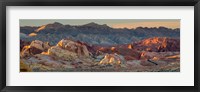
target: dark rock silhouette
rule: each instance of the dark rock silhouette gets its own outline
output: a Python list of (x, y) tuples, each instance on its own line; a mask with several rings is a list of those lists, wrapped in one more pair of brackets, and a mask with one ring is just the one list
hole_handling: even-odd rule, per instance
[(152, 63), (156, 65), (159, 65), (157, 63), (152, 61), (149, 59), (147, 61)]

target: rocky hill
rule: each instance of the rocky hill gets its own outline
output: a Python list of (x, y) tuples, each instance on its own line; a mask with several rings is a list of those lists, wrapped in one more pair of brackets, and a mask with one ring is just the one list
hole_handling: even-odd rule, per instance
[(136, 42), (133, 44), (137, 50), (143, 51), (158, 52), (163, 52), (174, 51), (178, 51), (179, 53), (180, 49), (180, 39), (169, 38), (163, 37), (154, 37), (152, 38), (144, 39), (144, 40), (137, 42)]
[(20, 27), (20, 33), (29, 34), (33, 32), (40, 27), (30, 26), (22, 26), (24, 27)]
[[(161, 38), (151, 38), (138, 42), (137, 46), (130, 43), (130, 44), (108, 46), (98, 45), (100, 46), (94, 45), (91, 46), (83, 42), (70, 39), (66, 38), (68, 39), (63, 39), (59, 41), (56, 45), (48, 45), (50, 43), (37, 40), (30, 42), (20, 41), (20, 47), (23, 47), (20, 52), (20, 72), (31, 71), (37, 72), (44, 71), (79, 71), (77, 72), (84, 71), (101, 71), (99, 72), (108, 71), (164, 71), (169, 71), (166, 69), (171, 69), (170, 71), (179, 71), (180, 52), (179, 52), (178, 48), (174, 49), (164, 49), (162, 53), (156, 50), (158, 52), (153, 51), (157, 46), (162, 46), (168, 48), (168, 43), (172, 46), (178, 43), (175, 39)], [(152, 52), (146, 49), (147, 47), (152, 49)], [(141, 44), (145, 46), (139, 50), (138, 47), (143, 47)]]
[(173, 29), (162, 27), (157, 28), (153, 28), (139, 27), (135, 29), (119, 28), (112, 28), (105, 24), (100, 25), (94, 22), (82, 25), (64, 25), (60, 23), (56, 22), (54, 23), (48, 24), (36, 27), (27, 26), (23, 27), (20, 27), (20, 72), (29, 71), (39, 72), (58, 71), (63, 71), (94, 72), (98, 71), (103, 72), (109, 72), (107, 71), (115, 72), (119, 71), (126, 72), (148, 72), (148, 71), (152, 72), (156, 71), (157, 72), (170, 71), (174, 72), (180, 71), (180, 29)]

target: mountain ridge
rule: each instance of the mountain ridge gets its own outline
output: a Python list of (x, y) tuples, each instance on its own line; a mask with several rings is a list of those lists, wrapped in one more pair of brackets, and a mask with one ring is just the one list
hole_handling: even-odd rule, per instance
[[(45, 25), (39, 26), (20, 26), (20, 28), (26, 28), (30, 27), (39, 28), (45, 26), (49, 27), (47, 26), (51, 27), (52, 26), (56, 27), (57, 24), (58, 28), (60, 26), (66, 26), (77, 27), (90, 26), (88, 27), (97, 26), (102, 26), (111, 28), (116, 29), (129, 29), (127, 28), (114, 28), (110, 26), (109, 26), (106, 24), (101, 24), (103, 25), (93, 22), (92, 22), (80, 25), (71, 25), (67, 24), (65, 25), (61, 23), (57, 22), (53, 22), (55, 23), (50, 23)], [(162, 28), (176, 30), (177, 31), (181, 29), (179, 28), (174, 28), (174, 29), (162, 26), (158, 27), (139, 27), (141, 26), (134, 28), (130, 28), (130, 30), (141, 29), (157, 29)]]
[[(56, 22), (45, 25), (43, 25), (39, 27), (26, 27), (28, 26), (24, 27), (26, 28), (20, 27), (20, 33), (22, 33), (30, 36), (25, 38), (21, 37), (20, 39), (29, 41), (38, 40), (50, 42), (50, 44), (54, 45), (63, 38), (70, 38), (75, 40), (79, 40), (90, 44), (103, 44), (107, 45), (118, 44), (124, 44), (137, 41), (140, 40), (151, 37), (160, 37), (179, 38), (180, 36), (180, 29), (174, 29), (162, 27), (154, 28), (156, 27), (151, 28), (143, 27), (139, 27), (135, 29), (119, 28), (121, 29), (109, 27), (108, 25), (104, 24), (101, 25), (93, 22), (85, 24), (86, 25), (78, 25), (74, 26), (70, 25), (64, 25), (60, 23)], [(30, 35), (31, 34), (36, 34), (34, 35)]]

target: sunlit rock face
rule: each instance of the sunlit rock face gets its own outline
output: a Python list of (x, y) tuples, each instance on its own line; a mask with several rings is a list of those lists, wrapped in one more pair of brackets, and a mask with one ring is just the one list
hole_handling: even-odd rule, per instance
[(20, 57), (26, 57), (37, 54), (44, 52), (42, 51), (46, 51), (49, 49), (47, 48), (51, 48), (50, 47), (48, 43), (37, 40), (33, 41), (32, 41), (30, 45), (24, 46), (22, 50), (20, 55), (22, 56)]
[[(101, 25), (94, 23), (90, 23), (83, 25), (64, 25), (57, 22), (35, 27), (20, 27), (20, 46), (20, 71), (27, 72), (25, 71), (44, 72), (52, 71), (56, 72), (60, 71), (71, 72), (131, 72), (146, 72), (150, 71), (153, 72), (160, 71), (158, 72), (167, 71), (180, 71), (180, 29), (176, 29), (164, 28), (161, 27), (157, 28), (144, 28), (142, 27), (133, 29), (117, 28), (108, 27), (107, 25)], [(50, 42), (51, 46), (47, 43), (44, 42)], [(71, 39), (64, 39), (69, 38)]]
[(180, 40), (178, 39), (173, 38), (159, 37), (155, 37), (151, 38), (145, 39), (134, 44), (136, 47), (136, 49), (145, 51), (156, 52), (161, 52), (176, 51), (180, 51)]
[(74, 41), (70, 39), (62, 39), (56, 46), (52, 46), (48, 51), (47, 54), (52, 56), (53, 57), (57, 59), (67, 60), (68, 61), (73, 61), (77, 58), (85, 58), (90, 57), (90, 53), (87, 48), (86, 45), (83, 45), (85, 44), (77, 41)]
[(22, 51), (23, 47), (29, 45), (31, 42), (26, 41), (22, 40), (20, 40), (20, 51)]
[[(53, 30), (51, 29), (56, 30), (60, 28), (64, 27), (64, 25), (60, 23), (56, 22), (54, 22), (54, 23), (40, 26), (40, 27), (35, 30), (35, 32), (40, 32), (44, 31), (49, 32), (52, 31)], [(50, 31), (49, 31), (49, 30), (50, 30)]]
[(103, 59), (98, 63), (101, 65), (108, 65), (106, 64), (115, 65), (119, 65), (123, 63), (124, 63), (124, 59), (123, 56), (116, 54), (109, 54), (105, 55)]
[(68, 39), (64, 39), (60, 41), (57, 45), (57, 46), (61, 47), (61, 48), (72, 52), (77, 53), (78, 57), (89, 57), (90, 53), (87, 48), (85, 44), (81, 42), (77, 41), (78, 42)]
[(33, 41), (32, 41), (30, 45), (32, 47), (34, 47), (44, 51), (48, 49), (49, 48), (51, 47), (49, 46), (48, 42), (44, 42), (37, 40)]
[(35, 33), (30, 33), (28, 36), (33, 37), (38, 35)]
[(75, 53), (71, 51), (64, 49), (58, 46), (54, 46), (52, 47), (48, 50), (48, 54), (52, 56), (53, 57), (58, 60), (59, 59), (70, 61), (72, 61), (76, 59), (77, 57), (78, 59), (78, 57), (77, 53)]

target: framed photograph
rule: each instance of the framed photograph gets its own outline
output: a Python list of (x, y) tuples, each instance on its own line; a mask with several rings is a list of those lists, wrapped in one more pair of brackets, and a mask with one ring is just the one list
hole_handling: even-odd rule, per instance
[(1, 52), (0, 56), (1, 60), (0, 67), (1, 91), (45, 91), (49, 90), (54, 91), (128, 91), (136, 91), (144, 92), (151, 91), (153, 92), (158, 91), (190, 92), (199, 91), (199, 73), (198, 38), (200, 6), (198, 0), (117, 0), (113, 1), (93, 0), (51, 0), (47, 1), (37, 0), (9, 0), (0, 2), (1, 15), (0, 19), (1, 37)]

